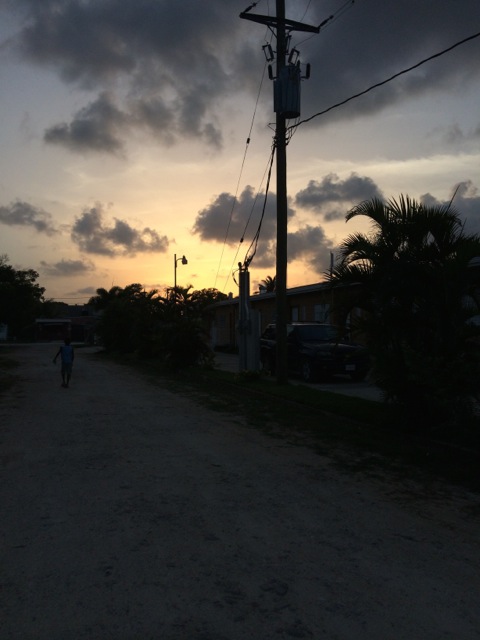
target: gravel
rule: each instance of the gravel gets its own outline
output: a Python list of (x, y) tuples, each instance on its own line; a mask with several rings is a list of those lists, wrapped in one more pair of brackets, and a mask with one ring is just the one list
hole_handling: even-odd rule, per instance
[(186, 396), (172, 393), (129, 369), (93, 355), (94, 349), (77, 349), (70, 389), (61, 388), (60, 370), (51, 363), (57, 344), (18, 347), (14, 355), (21, 361), (18, 384), (0, 399), (0, 537), (0, 640), (107, 640), (226, 640), (302, 638), (393, 640), (480, 639), (479, 495), (439, 483), (418, 484), (407, 478), (372, 478), (339, 468), (326, 456), (249, 428), (242, 419), (211, 412)]

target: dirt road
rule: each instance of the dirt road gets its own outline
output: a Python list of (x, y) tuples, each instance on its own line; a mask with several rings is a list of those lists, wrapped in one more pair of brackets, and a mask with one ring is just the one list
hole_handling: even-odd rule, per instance
[(428, 492), (410, 482), (392, 483), (371, 480), (337, 468), (327, 457), (255, 431), (236, 420), (209, 411), (142, 378), (131, 371), (78, 350), (70, 389), (61, 389), (59, 369), (51, 363), (57, 345), (38, 345), (18, 349), (20, 382), (8, 396), (0, 398), (1, 510), (0, 638), (26, 640), (225, 640), (310, 638), (332, 640), (469, 640), (480, 638), (479, 496), (437, 485)]

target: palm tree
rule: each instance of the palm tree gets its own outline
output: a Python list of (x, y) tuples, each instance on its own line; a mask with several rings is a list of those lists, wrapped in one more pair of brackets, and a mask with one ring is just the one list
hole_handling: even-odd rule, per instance
[(361, 285), (356, 303), (368, 313), (365, 327), (374, 359), (374, 376), (388, 397), (416, 408), (452, 401), (460, 396), (470, 396), (474, 390), (472, 371), (467, 339), (471, 330), (467, 323), (468, 317), (479, 313), (478, 305), (471, 296), (465, 305), (469, 284), (468, 272), (470, 260), (480, 254), (480, 238), (476, 235), (466, 235), (457, 211), (451, 206), (426, 206), (405, 195), (382, 203), (379, 199), (364, 202), (353, 208), (346, 216), (347, 221), (358, 216), (365, 216), (371, 221), (371, 232), (351, 234), (340, 246), (340, 258), (330, 277), (333, 283), (357, 283)]
[(267, 293), (275, 292), (276, 288), (276, 276), (270, 277), (272, 276), (268, 276), (263, 280), (262, 279), (261, 284), (264, 288)]
[(89, 303), (102, 313), (97, 330), (106, 349), (127, 352), (135, 350), (140, 351), (148, 350), (150, 342), (160, 319), (161, 311), (160, 301), (156, 290), (146, 291), (140, 283), (134, 283), (122, 288), (116, 285), (109, 290), (102, 288), (97, 289), (97, 295), (91, 298)]

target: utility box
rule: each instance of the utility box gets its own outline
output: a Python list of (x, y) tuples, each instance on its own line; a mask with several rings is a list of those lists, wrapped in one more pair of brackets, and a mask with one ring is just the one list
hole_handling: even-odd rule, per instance
[(274, 111), (284, 116), (288, 119), (294, 119), (300, 117), (300, 94), (301, 78), (299, 65), (293, 64), (289, 64), (282, 68), (280, 73), (274, 82)]

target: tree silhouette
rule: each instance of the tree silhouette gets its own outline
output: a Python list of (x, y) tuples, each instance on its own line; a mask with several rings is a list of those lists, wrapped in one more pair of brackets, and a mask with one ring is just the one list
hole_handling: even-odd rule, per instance
[(370, 234), (357, 233), (350, 235), (340, 246), (340, 257), (330, 277), (333, 283), (361, 284), (355, 304), (368, 312), (363, 327), (367, 335), (374, 362), (374, 374), (376, 381), (388, 397), (401, 403), (417, 416), (420, 411), (436, 420), (448, 414), (454, 402), (461, 397), (468, 398), (476, 391), (477, 358), (472, 357), (472, 334), (479, 332), (467, 320), (480, 312), (477, 300), (473, 295), (469, 267), (472, 259), (480, 255), (480, 236), (465, 234), (459, 215), (451, 206), (426, 206), (402, 194), (398, 200), (392, 199), (386, 202), (375, 199), (361, 203), (346, 215), (347, 222), (356, 216), (366, 216), (371, 222)]
[(276, 276), (271, 277), (272, 276), (268, 276), (267, 275), (265, 279), (261, 281), (261, 285), (264, 287), (266, 292), (268, 293), (275, 292), (276, 288)]
[(7, 324), (10, 337), (32, 339), (33, 335), (32, 326), (35, 318), (40, 314), (45, 288), (40, 286), (37, 282), (39, 275), (34, 269), (16, 270), (8, 263), (8, 255), (0, 255), (0, 323)]

